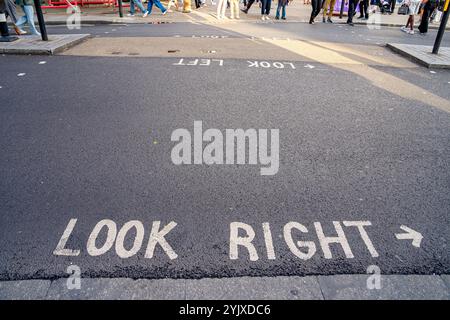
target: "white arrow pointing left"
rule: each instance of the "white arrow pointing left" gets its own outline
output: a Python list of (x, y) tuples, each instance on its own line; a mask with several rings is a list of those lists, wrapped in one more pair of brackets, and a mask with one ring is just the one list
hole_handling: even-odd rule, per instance
[(399, 227), (407, 233), (401, 233), (395, 234), (396, 238), (400, 240), (412, 240), (412, 245), (418, 248), (420, 248), (421, 242), (423, 238), (422, 234), (404, 225), (402, 225)]

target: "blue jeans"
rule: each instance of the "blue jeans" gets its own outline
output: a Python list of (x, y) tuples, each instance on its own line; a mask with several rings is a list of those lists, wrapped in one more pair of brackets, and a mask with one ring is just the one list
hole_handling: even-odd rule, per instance
[(273, 0), (261, 0), (261, 15), (269, 15), (270, 13), (271, 5), (271, 1)]
[(279, 18), (280, 10), (281, 8), (282, 14), (282, 18), (284, 19), (286, 16), (286, 5), (281, 5), (279, 2), (278, 4), (276, 13), (276, 17)]
[(34, 24), (34, 10), (32, 5), (24, 5), (26, 6), (21, 6), (21, 7), (25, 14), (25, 16), (20, 17), (15, 24), (18, 28), (27, 22), (30, 28), (31, 33), (35, 35), (40, 35)]
[(160, 9), (163, 14), (166, 10), (166, 8), (161, 4), (160, 0), (148, 0), (148, 6), (147, 11), (148, 9), (149, 15), (152, 11), (153, 5), (154, 5)]
[(135, 5), (140, 9), (142, 13), (145, 13), (146, 10), (145, 9), (141, 1), (142, 0), (130, 0), (130, 13), (133, 14), (135, 13)]

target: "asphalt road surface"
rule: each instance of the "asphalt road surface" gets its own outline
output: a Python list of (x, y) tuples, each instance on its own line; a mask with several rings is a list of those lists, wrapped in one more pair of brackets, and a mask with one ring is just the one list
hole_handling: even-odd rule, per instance
[[(50, 57), (26, 56), (4, 56), (0, 58), (1, 77), (0, 150), (0, 279), (54, 278), (64, 276), (69, 265), (78, 265), (84, 277), (183, 278), (365, 273), (369, 265), (376, 265), (386, 274), (438, 274), (450, 272), (449, 238), (450, 182), (450, 71), (440, 70), (433, 71), (405, 62), (408, 67), (400, 67), (385, 60), (392, 56), (381, 45), (387, 41), (431, 43), (433, 35), (408, 37), (393, 29), (372, 30), (355, 26), (356, 36), (348, 37), (344, 27), (333, 26), (333, 35), (323, 25), (299, 35), (299, 39), (312, 38), (323, 42), (362, 45), (361, 53), (384, 51), (381, 63), (356, 63), (343, 53), (340, 61), (327, 61), (327, 56), (304, 51), (304, 58), (289, 59), (294, 49), (286, 50), (286, 59), (254, 62), (250, 59), (224, 58), (132, 57), (62, 55)], [(279, 169), (274, 175), (261, 175), (262, 163), (250, 164), (174, 164), (171, 153), (177, 142), (171, 141), (172, 132), (181, 128), (188, 129), (194, 142), (194, 121), (202, 121), (203, 132), (213, 127), (225, 135), (226, 129), (279, 129)], [(233, 36), (232, 31), (209, 26), (171, 24), (167, 25), (106, 26), (86, 27), (80, 31), (108, 37), (187, 37), (211, 35)], [(291, 23), (280, 26), (280, 33), (307, 29), (308, 25)], [(258, 26), (259, 33), (274, 37), (275, 30), (264, 31), (269, 25)], [(98, 236), (94, 229), (103, 220)], [(237, 31), (239, 37), (248, 37), (248, 33)], [(271, 40), (271, 45), (288, 46)], [(396, 57), (394, 62), (402, 64), (402, 58)]]

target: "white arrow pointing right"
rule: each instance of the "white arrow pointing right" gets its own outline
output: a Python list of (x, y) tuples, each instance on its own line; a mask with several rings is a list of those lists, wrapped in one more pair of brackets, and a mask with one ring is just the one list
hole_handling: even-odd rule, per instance
[(420, 249), (420, 245), (423, 238), (422, 234), (404, 225), (401, 225), (400, 228), (405, 231), (407, 232), (405, 233), (401, 233), (395, 234), (396, 238), (400, 240), (412, 240), (412, 245)]

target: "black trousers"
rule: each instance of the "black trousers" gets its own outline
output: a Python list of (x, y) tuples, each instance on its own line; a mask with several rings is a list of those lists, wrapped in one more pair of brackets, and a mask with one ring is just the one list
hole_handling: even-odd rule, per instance
[(310, 22), (312, 22), (320, 12), (322, 7), (322, 0), (311, 0), (312, 10), (310, 20)]
[(348, 17), (347, 23), (352, 23), (353, 19), (353, 15), (354, 16), (356, 12), (356, 8), (358, 4), (359, 0), (349, 0)]
[(435, 10), (435, 6), (430, 4), (429, 0), (425, 5), (423, 11), (421, 22), (418, 28), (421, 33), (426, 33), (428, 32), (428, 28), (430, 17), (434, 10)]
[[(367, 18), (369, 17), (369, 13), (368, 9), (369, 5), (369, 0), (361, 0), (359, 4), (360, 12), (360, 17), (363, 17)], [(394, 0), (392, 1), (397, 1), (395, 0)]]
[(390, 6), (390, 10), (393, 14), (395, 9), (396, 4), (396, 0), (391, 0)]
[(256, 0), (248, 0), (246, 7), (247, 10), (249, 10), (255, 1)]

